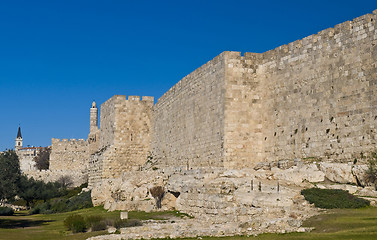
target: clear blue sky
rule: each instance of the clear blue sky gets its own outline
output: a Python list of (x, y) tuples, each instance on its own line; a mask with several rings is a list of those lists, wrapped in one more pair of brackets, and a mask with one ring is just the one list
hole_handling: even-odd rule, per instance
[(115, 94), (153, 96), (157, 99), (183, 77), (224, 51), (263, 52), (307, 36), (337, 24), (371, 12), (377, 8), (377, 0), (363, 1), (332, 0), (304, 1), (242, 1), (238, 0), (216, 1), (195, 0), (181, 1), (106, 0), (101, 1), (61, 0), (32, 1), (6, 0), (0, 2), (0, 149), (13, 148), (18, 126), (21, 123), (24, 145), (49, 146), (52, 138), (86, 138), (89, 130), (89, 108), (94, 98), (99, 105)]

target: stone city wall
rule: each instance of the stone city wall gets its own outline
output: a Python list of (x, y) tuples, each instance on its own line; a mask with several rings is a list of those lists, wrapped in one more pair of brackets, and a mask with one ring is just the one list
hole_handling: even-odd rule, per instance
[(347, 162), (374, 150), (376, 146), (377, 97), (376, 93), (377, 75), (377, 32), (375, 12), (338, 25), (305, 38), (262, 54), (252, 53), (225, 52), (185, 77), (160, 98), (154, 108), (152, 147), (153, 158), (162, 166), (179, 166), (183, 168), (190, 168), (210, 166), (223, 166), (236, 169), (251, 167), (259, 162), (284, 159), (309, 158), (316, 157), (323, 160)]
[(355, 19), (351, 22), (345, 22), (305, 38), (264, 53), (261, 63), (257, 69), (257, 75), (263, 85), (260, 93), (263, 111), (261, 127), (263, 152), (262, 158), (267, 161), (283, 159), (290, 159), (316, 157), (331, 161), (350, 161), (376, 149), (377, 137), (376, 133), (377, 123), (377, 29), (376, 20), (377, 10), (372, 14), (368, 14)]
[(63, 177), (67, 177), (69, 178), (67, 179), (72, 181), (72, 187), (76, 187), (81, 185), (82, 184), (87, 183), (88, 179), (88, 175), (86, 171), (82, 171), (78, 170), (79, 171), (69, 170), (58, 170), (54, 171), (48, 170), (37, 170), (33, 171), (25, 171), (24, 174), (26, 174), (29, 178), (33, 177), (36, 180), (41, 180), (47, 183), (48, 182), (52, 182), (57, 181), (61, 178)]
[(152, 146), (153, 160), (163, 167), (172, 166), (178, 166), (182, 168), (187, 169), (198, 167), (223, 166), (224, 156), (223, 136), (224, 134), (224, 106), (225, 72), (224, 66), (226, 53), (223, 53), (218, 56), (193, 72), (180, 81), (161, 97), (153, 108), (153, 115)]
[(251, 167), (251, 164), (264, 160), (262, 154), (262, 123), (263, 103), (261, 94), (264, 84), (258, 76), (256, 72), (261, 58), (261, 54), (253, 53), (246, 53), (242, 57), (239, 52), (229, 52), (226, 54), (225, 71), (226, 75), (225, 80), (225, 113), (224, 137), (225, 159), (225, 168), (238, 169)]
[(63, 140), (53, 138), (52, 141), (50, 159), (50, 165), (49, 170), (54, 171), (58, 171), (62, 170), (65, 171), (69, 170), (80, 171), (87, 171), (88, 167), (89, 158), (88, 143), (83, 139), (78, 140), (74, 139), (69, 140), (67, 139), (61, 139)]
[(153, 97), (144, 96), (141, 100), (139, 96), (128, 96), (116, 95), (111, 98), (101, 106), (101, 110), (99, 138), (99, 150), (91, 156), (90, 164), (91, 166), (91, 175), (89, 181), (91, 185), (105, 178), (115, 178), (121, 176), (122, 172), (134, 169), (138, 169), (145, 163), (150, 152), (150, 144), (151, 114), (153, 103)]

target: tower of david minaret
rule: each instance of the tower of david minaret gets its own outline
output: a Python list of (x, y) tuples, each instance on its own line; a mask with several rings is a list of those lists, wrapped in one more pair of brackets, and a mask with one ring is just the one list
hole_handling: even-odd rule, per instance
[(97, 131), (98, 129), (98, 108), (96, 107), (96, 103), (97, 102), (93, 101), (92, 106), (90, 109), (90, 133), (93, 133)]
[(91, 154), (97, 151), (98, 141), (98, 130), (99, 132), (98, 125), (98, 109), (94, 100), (90, 109), (90, 132), (88, 137), (89, 149), (90, 154)]

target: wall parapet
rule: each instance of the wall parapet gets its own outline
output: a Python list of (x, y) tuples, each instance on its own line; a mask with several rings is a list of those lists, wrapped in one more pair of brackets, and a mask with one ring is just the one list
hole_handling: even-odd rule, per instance
[(58, 144), (62, 145), (60, 144), (76, 144), (83, 145), (87, 144), (87, 140), (83, 139), (63, 139), (53, 138), (51, 139), (52, 145)]
[[(374, 30), (376, 25), (377, 15), (377, 10), (374, 10), (372, 14), (366, 14), (362, 16), (355, 18), (351, 21), (347, 21), (336, 25), (332, 27), (320, 31), (316, 34), (313, 34), (306, 37), (284, 45), (279, 46), (263, 53), (263, 57), (265, 61), (269, 61), (274, 58), (274, 56), (291, 55), (300, 54), (302, 51), (299, 49), (306, 49), (311, 48), (315, 49), (324, 47), (320, 44), (324, 39), (333, 40), (337, 45), (341, 41), (340, 38), (344, 38), (347, 36), (360, 35), (357, 39), (357, 41), (364, 39), (361, 35), (365, 34), (366, 30), (370, 31)], [(318, 44), (318, 46), (314, 45)]]

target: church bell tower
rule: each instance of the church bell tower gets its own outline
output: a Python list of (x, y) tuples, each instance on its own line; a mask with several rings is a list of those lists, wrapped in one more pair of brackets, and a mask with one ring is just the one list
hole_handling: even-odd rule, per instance
[(21, 133), (21, 129), (19, 125), (17, 136), (15, 140), (15, 150), (17, 150), (21, 148), (22, 148), (23, 143), (23, 139)]

